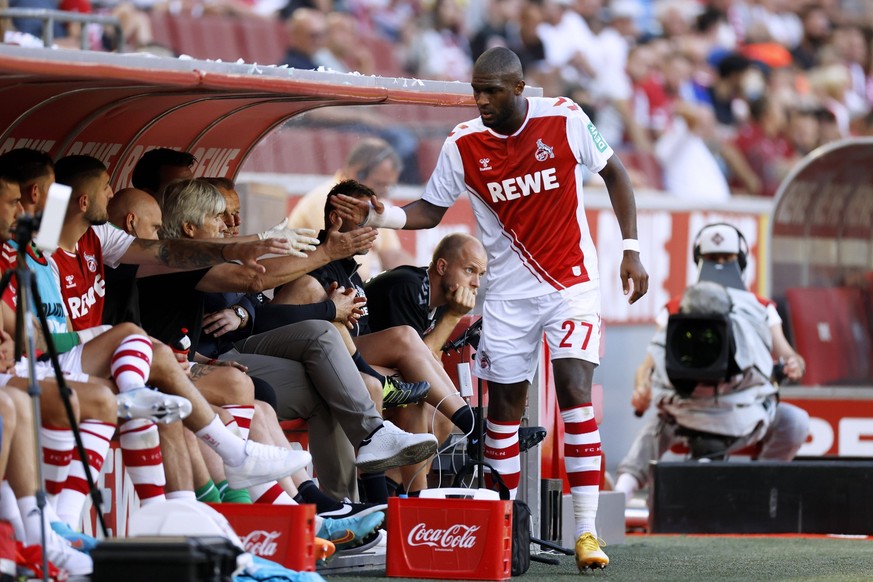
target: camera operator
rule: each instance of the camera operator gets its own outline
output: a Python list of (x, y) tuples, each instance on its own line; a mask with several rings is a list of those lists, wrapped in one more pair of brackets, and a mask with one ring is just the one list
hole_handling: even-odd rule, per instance
[[(654, 400), (659, 413), (648, 418), (619, 467), (615, 489), (624, 492), (628, 498), (648, 482), (650, 461), (659, 459), (674, 443), (684, 438), (675, 432), (681, 427), (697, 432), (724, 436), (728, 452), (761, 442), (760, 460), (792, 460), (807, 437), (809, 422), (808, 414), (796, 406), (778, 401), (775, 385), (770, 382), (773, 357), (779, 361), (782, 375), (790, 381), (799, 381), (805, 370), (804, 360), (790, 345), (782, 332), (781, 321), (773, 302), (741, 289), (725, 287), (708, 282), (691, 286), (682, 297), (671, 300), (656, 318), (658, 328), (643, 362), (637, 370), (634, 393), (630, 402), (640, 417)], [(736, 359), (741, 371), (730, 380), (717, 386), (717, 398), (711, 384), (707, 387), (697, 386), (688, 398), (680, 399), (666, 375), (665, 354), (665, 337), (669, 315), (680, 312), (717, 312), (720, 301), (722, 313), (728, 313), (737, 342)], [(731, 224), (718, 223), (705, 226), (695, 239), (694, 258), (699, 267), (716, 265), (740, 274), (745, 267), (748, 247), (742, 233)], [(758, 366), (747, 359), (742, 366), (739, 360), (757, 352)], [(764, 362), (765, 349), (770, 362)]]

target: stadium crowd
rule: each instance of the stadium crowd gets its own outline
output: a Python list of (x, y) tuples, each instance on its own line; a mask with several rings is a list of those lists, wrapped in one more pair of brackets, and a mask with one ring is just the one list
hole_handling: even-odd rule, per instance
[[(283, 62), (292, 66), (434, 79), (467, 81), (475, 59), (487, 48), (504, 44), (520, 55), (530, 84), (543, 87), (546, 96), (569, 96), (584, 107), (606, 140), (621, 153), (636, 186), (662, 190), (675, 197), (720, 201), (735, 193), (770, 197), (795, 162), (818, 146), (851, 135), (868, 135), (871, 130), (871, 42), (873, 38), (873, 8), (866, 2), (847, 0), (456, 0), (378, 2), (371, 0), (216, 0), (59, 2), (55, 0), (9, 0), (9, 6), (51, 7), (79, 11), (111, 11), (121, 18), (130, 49), (157, 50), (154, 39), (163, 36), (152, 28), (148, 13), (209, 14), (284, 21), (287, 37)], [(18, 29), (39, 35), (39, 21), (14, 21)], [(396, 130), (390, 141), (413, 170)], [(73, 32), (58, 27), (56, 39)], [(426, 178), (413, 172), (403, 178)], [(103, 38), (102, 45), (111, 46), (113, 39)]]

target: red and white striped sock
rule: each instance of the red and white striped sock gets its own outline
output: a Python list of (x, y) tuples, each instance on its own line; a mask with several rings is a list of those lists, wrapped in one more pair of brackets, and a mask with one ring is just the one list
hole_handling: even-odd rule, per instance
[(565, 430), (564, 443), (565, 465), (573, 504), (577, 539), (582, 533), (589, 532), (597, 536), (595, 522), (598, 507), (601, 459), (601, 440), (591, 403), (585, 403), (561, 412)]
[[(56, 509), (58, 517), (73, 528), (78, 530), (79, 523), (86, 498), (89, 493), (88, 482), (78, 452), (74, 449), (70, 471), (63, 488), (56, 500)], [(110, 447), (110, 441), (116, 430), (116, 425), (93, 419), (85, 419), (80, 422), (79, 429), (83, 445), (86, 451), (88, 465), (92, 480), (96, 482)]]
[(232, 415), (242, 439), (247, 441), (250, 430), (251, 422), (255, 412), (254, 404), (250, 406), (242, 405), (225, 405), (221, 407)]
[(122, 459), (142, 505), (165, 499), (165, 489), (166, 481), (157, 426), (153, 422), (143, 419), (131, 419), (119, 426), (120, 443), (122, 450)]
[[(520, 457), (518, 435), (520, 422), (502, 421), (496, 421), (486, 418), (486, 430), (484, 442), (484, 459), (502, 478), (510, 494), (510, 499), (515, 499), (520, 480)], [(485, 471), (486, 486), (493, 489), (495, 484), (490, 475), (490, 469), (486, 466)]]
[(146, 336), (137, 334), (133, 334), (124, 338), (113, 354), (110, 366), (112, 376), (120, 392), (124, 392), (145, 386), (148, 379), (153, 355), (152, 341)]
[(247, 488), (253, 503), (279, 505), (296, 505), (296, 503), (281, 486), (277, 480), (269, 483), (261, 484)]
[(44, 426), (40, 428), (40, 436), (43, 458), (43, 469), (46, 492), (49, 496), (56, 496), (61, 492), (68, 476), (75, 446), (74, 436), (71, 429)]

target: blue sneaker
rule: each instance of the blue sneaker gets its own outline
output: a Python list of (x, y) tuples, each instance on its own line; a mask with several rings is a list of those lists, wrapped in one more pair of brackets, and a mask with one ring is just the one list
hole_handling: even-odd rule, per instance
[(385, 516), (383, 512), (377, 511), (364, 516), (354, 516), (340, 519), (324, 518), (322, 525), (316, 536), (331, 541), (335, 545), (337, 552), (357, 547), (364, 543), (365, 538), (372, 533), (383, 523)]
[(68, 541), (71, 547), (88, 555), (99, 543), (97, 539), (86, 534), (77, 532), (64, 522), (58, 521), (50, 523), (53, 531), (63, 538)]

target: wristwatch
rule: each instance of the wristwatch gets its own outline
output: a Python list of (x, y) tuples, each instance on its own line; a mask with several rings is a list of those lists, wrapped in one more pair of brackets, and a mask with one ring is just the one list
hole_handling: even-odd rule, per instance
[(248, 318), (248, 313), (241, 305), (235, 305), (231, 307), (234, 312), (240, 319), (241, 323), (238, 329), (246, 326)]

